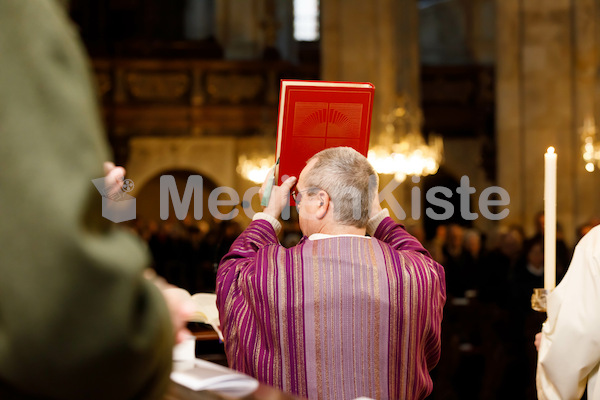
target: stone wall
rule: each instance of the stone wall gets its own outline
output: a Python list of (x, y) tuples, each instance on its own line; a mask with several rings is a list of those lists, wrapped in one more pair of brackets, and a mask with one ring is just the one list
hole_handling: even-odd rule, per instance
[(580, 0), (573, 2), (558, 0), (519, 1), (513, 0), (497, 0), (497, 7), (497, 135), (499, 184), (507, 189), (511, 195), (511, 214), (504, 223), (525, 223), (526, 232), (532, 234), (534, 215), (543, 209), (544, 177), (544, 154), (549, 146), (554, 146), (558, 155), (558, 177), (557, 220), (563, 227), (568, 243), (574, 244), (576, 227), (591, 217), (600, 214), (600, 175), (586, 172), (581, 157), (579, 130), (586, 116), (592, 116), (597, 106), (595, 99), (598, 86), (596, 75), (598, 68), (597, 53), (599, 44), (595, 29), (598, 6), (593, 0)]

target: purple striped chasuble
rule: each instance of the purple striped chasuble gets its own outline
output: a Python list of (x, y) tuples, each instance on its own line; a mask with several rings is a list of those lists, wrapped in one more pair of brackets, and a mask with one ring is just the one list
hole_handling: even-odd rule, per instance
[(443, 267), (432, 259), (420, 243), (388, 216), (382, 221), (373, 237), (341, 236), (315, 240), (304, 239), (297, 246), (287, 249), (279, 244), (275, 231), (266, 220), (253, 221), (237, 239), (219, 266), (217, 280), (217, 302), (229, 365), (268, 384), (301, 396), (317, 399), (350, 399), (361, 396), (383, 399), (423, 399), (433, 390), (429, 372), (440, 358), (440, 327), (445, 299), (445, 279)]

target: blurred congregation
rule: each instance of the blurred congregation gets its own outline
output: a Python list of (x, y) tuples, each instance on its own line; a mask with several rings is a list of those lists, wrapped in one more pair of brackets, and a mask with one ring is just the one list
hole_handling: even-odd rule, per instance
[[(444, 319), (442, 323), (442, 357), (434, 376), (437, 386), (432, 395), (433, 399), (536, 399), (535, 375), (537, 358), (537, 352), (533, 344), (534, 337), (540, 330), (547, 315), (532, 309), (531, 298), (534, 288), (544, 288), (544, 218), (542, 212), (536, 216), (537, 232), (531, 236), (526, 235), (522, 226), (517, 224), (491, 232), (482, 232), (457, 225), (440, 225), (435, 238), (426, 245), (432, 255), (444, 265), (446, 271), (448, 300), (444, 310)], [(559, 225), (557, 229), (556, 256), (556, 278), (558, 284), (568, 269), (574, 246), (566, 242)], [(600, 221), (595, 217), (577, 229), (578, 240)]]
[[(128, 223), (127, 228), (145, 241), (152, 256), (152, 266), (156, 273), (173, 285), (186, 289), (191, 293), (204, 292), (215, 292), (216, 273), (219, 262), (229, 250), (234, 241), (243, 230), (242, 224), (234, 220), (223, 220), (213, 219), (210, 224), (204, 220), (196, 221), (191, 218), (187, 218), (181, 221), (175, 219), (160, 221), (137, 219)], [(295, 245), (301, 237), (301, 233), (297, 223), (284, 224), (281, 236), (282, 243), (288, 247)]]

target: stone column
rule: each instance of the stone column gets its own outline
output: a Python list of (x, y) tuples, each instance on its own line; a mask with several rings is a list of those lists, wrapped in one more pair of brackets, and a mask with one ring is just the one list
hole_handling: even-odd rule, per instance
[(476, 63), (487, 64), (491, 64), (495, 62), (494, 42), (495, 34), (495, 26), (490, 22), (495, 20), (494, 0), (468, 0), (467, 7), (469, 14), (469, 27), (467, 32), (469, 52), (470, 58)]
[(225, 58), (239, 60), (260, 58), (261, 46), (262, 39), (261, 32), (261, 8), (262, 4), (260, 0), (250, 0), (246, 1), (234, 0), (225, 0), (216, 2), (216, 29), (218, 42), (223, 46), (225, 53)]
[(583, 123), (584, 116), (594, 110), (597, 62), (596, 56), (598, 41), (594, 34), (596, 6), (593, 0), (570, 1), (566, 0), (497, 0), (497, 110), (498, 182), (511, 195), (510, 213), (504, 224), (516, 223), (525, 225), (527, 235), (533, 234), (535, 213), (543, 210), (544, 176), (544, 153), (549, 146), (555, 146), (558, 156), (558, 176), (557, 219), (562, 226), (568, 243), (573, 244), (577, 225), (600, 211), (598, 204), (598, 176), (587, 175), (583, 168), (578, 129)]
[[(321, 75), (323, 80), (352, 81), (365, 81), (373, 83), (376, 87), (371, 134), (371, 145), (383, 127), (381, 118), (393, 108), (397, 94), (402, 93), (408, 95), (414, 105), (420, 105), (418, 19), (418, 12), (416, 0), (374, 0), (370, 1), (352, 0), (321, 0)], [(405, 210), (410, 210), (410, 179), (395, 190), (395, 196)], [(381, 186), (385, 186), (389, 181), (389, 177), (382, 176)]]
[(418, 105), (419, 101), (419, 69), (418, 14), (415, 0), (375, 0), (367, 2), (358, 0), (321, 0), (321, 7), (321, 61), (321, 75), (324, 80), (359, 81), (369, 81), (376, 86), (375, 107), (373, 118), (373, 134), (380, 126), (380, 115), (390, 110), (393, 106), (397, 92), (407, 93)]
[(575, 147), (574, 202), (574, 223), (578, 226), (593, 216), (600, 217), (600, 173), (597, 168), (592, 174), (584, 170), (584, 163), (581, 156), (581, 144), (579, 140), (580, 128), (585, 118), (595, 117), (596, 125), (600, 124), (600, 104), (597, 100), (600, 88), (600, 82), (597, 77), (599, 65), (598, 54), (600, 39), (597, 34), (599, 13), (600, 13), (599, 3), (594, 0), (577, 0), (574, 12), (575, 31), (574, 36), (576, 47), (574, 51), (574, 64), (575, 72), (574, 76), (575, 110), (574, 114), (576, 135), (574, 135)]
[(267, 59), (272, 60), (280, 57), (290, 60), (294, 59), (295, 44), (293, 38), (293, 0), (222, 0), (216, 2), (216, 27), (217, 38), (224, 48), (225, 52), (225, 58), (240, 60)]

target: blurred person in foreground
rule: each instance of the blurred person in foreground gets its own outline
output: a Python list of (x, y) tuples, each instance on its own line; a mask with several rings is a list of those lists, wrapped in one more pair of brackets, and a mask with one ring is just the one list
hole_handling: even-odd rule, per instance
[[(253, 221), (238, 238), (220, 264), (217, 275), (217, 300), (229, 366), (283, 390), (311, 398), (353, 398), (364, 396), (375, 398), (422, 399), (431, 393), (433, 384), (429, 372), (438, 362), (440, 355), (440, 327), (446, 295), (443, 267), (432, 259), (422, 245), (401, 226), (391, 219), (387, 210), (382, 210), (378, 196), (377, 175), (366, 158), (351, 148), (338, 147), (321, 151), (309, 160), (298, 179), (292, 177), (273, 189), (268, 206), (254, 216)], [(294, 196), (299, 215), (299, 225), (304, 236), (298, 245), (287, 249), (278, 242), (277, 235), (282, 226), (278, 220), (295, 184)]]
[(76, 32), (60, 2), (51, 0), (0, 0), (0, 155), (3, 165), (0, 169), (0, 247), (0, 399), (87, 399), (161, 399), (168, 386), (174, 339), (185, 334), (184, 321), (189, 312), (180, 300), (166, 298), (153, 282), (142, 276), (150, 258), (140, 240), (116, 228), (102, 216), (101, 198), (90, 180), (106, 175), (106, 184), (120, 186), (125, 171), (111, 163), (103, 164), (109, 154), (101, 124), (89, 66)]
[(600, 400), (600, 384), (599, 380), (600, 356), (600, 226), (595, 226), (577, 244), (572, 261), (562, 281), (547, 297), (547, 321), (543, 324), (541, 332), (537, 334), (535, 344), (539, 351), (536, 379), (538, 398), (542, 400), (578, 399), (582, 397), (587, 385), (587, 400)]

